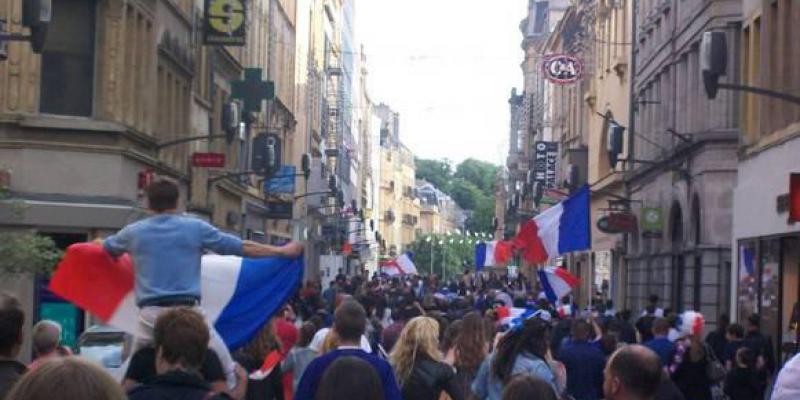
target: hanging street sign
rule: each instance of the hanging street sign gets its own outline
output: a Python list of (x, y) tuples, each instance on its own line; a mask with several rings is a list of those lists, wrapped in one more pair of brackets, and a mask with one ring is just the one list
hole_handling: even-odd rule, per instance
[(205, 0), (205, 12), (204, 19), (205, 21), (203, 34), (204, 44), (208, 45), (245, 46), (247, 10), (246, 0)]
[(245, 68), (244, 73), (244, 79), (240, 81), (235, 81), (231, 82), (231, 98), (242, 100), (243, 104), (243, 112), (261, 112), (262, 101), (274, 99), (275, 95), (275, 86), (273, 81), (262, 81), (262, 68)]
[(534, 163), (533, 168), (534, 174), (533, 181), (539, 183), (544, 189), (552, 189), (557, 187), (557, 171), (559, 152), (559, 142), (536, 141), (534, 148)]
[(663, 235), (663, 213), (661, 208), (646, 208), (648, 207), (642, 209), (641, 214), (641, 224), (642, 236), (645, 238), (661, 238)]
[(273, 201), (271, 200), (264, 203), (264, 206), (266, 209), (265, 217), (269, 219), (280, 219), (291, 220), (293, 217), (293, 202), (289, 201)]
[(198, 152), (192, 154), (192, 167), (211, 168), (224, 168), (225, 164), (225, 153)]
[(582, 76), (583, 64), (578, 58), (565, 54), (546, 55), (542, 65), (543, 74), (548, 81), (558, 84), (567, 84), (575, 82)]
[(601, 217), (597, 222), (597, 228), (601, 231), (608, 234), (629, 233), (635, 232), (637, 227), (637, 220), (635, 215), (625, 212), (627, 213), (614, 213)]

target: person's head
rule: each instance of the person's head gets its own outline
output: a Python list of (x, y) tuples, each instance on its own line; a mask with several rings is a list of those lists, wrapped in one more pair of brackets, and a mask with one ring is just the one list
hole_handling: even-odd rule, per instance
[(15, 358), (19, 353), (23, 339), (24, 314), (20, 303), (16, 297), (6, 293), (0, 293), (0, 356), (11, 358)]
[(747, 331), (750, 332), (754, 332), (759, 330), (760, 328), (761, 322), (761, 318), (759, 314), (751, 314), (747, 319)]
[(744, 336), (744, 327), (737, 323), (733, 323), (728, 326), (726, 332), (726, 337), (728, 341), (738, 341), (743, 340)]
[(50, 354), (58, 348), (60, 343), (62, 329), (60, 324), (54, 321), (48, 320), (42, 320), (35, 324), (32, 331), (32, 339), (33, 349), (36, 355), (39, 356)]
[(555, 392), (550, 384), (537, 376), (529, 375), (516, 375), (506, 386), (503, 391), (502, 400), (558, 400)]
[(719, 315), (717, 322), (717, 327), (718, 331), (725, 332), (730, 323), (730, 319), (728, 315), (723, 313)]
[(366, 313), (363, 307), (358, 303), (354, 301), (345, 301), (335, 310), (334, 319), (334, 329), (342, 344), (356, 344), (360, 343), (360, 338), (364, 333), (366, 326)]
[(317, 331), (316, 326), (311, 322), (304, 322), (299, 331), (299, 339), (295, 346), (302, 347), (308, 347), (312, 341), (314, 336)]
[(655, 395), (662, 380), (662, 367), (658, 355), (646, 347), (639, 345), (628, 345), (619, 349), (609, 358), (604, 373), (603, 391), (606, 399), (611, 400), (621, 399), (642, 400), (652, 399)]
[(739, 368), (755, 368), (757, 360), (756, 353), (751, 349), (745, 346), (743, 346), (737, 350), (736, 355), (736, 363)]
[(275, 326), (271, 318), (267, 323), (264, 324), (259, 332), (247, 343), (243, 349), (244, 353), (248, 355), (253, 359), (258, 360), (264, 360), (268, 354), (275, 350), (281, 350), (281, 343), (278, 338), (275, 330)]
[(338, 400), (342, 399), (353, 400), (380, 400), (384, 399), (381, 379), (374, 367), (366, 361), (356, 357), (339, 357), (326, 368), (320, 380), (315, 396), (316, 400)]
[(157, 213), (167, 212), (177, 209), (178, 204), (179, 192), (178, 186), (172, 181), (165, 179), (159, 179), (149, 185), (146, 189), (149, 209)]
[(659, 299), (658, 295), (653, 294), (649, 296), (648, 301), (649, 305), (657, 306)]
[(209, 342), (209, 331), (203, 316), (189, 308), (175, 308), (165, 312), (158, 317), (155, 323), (153, 334), (154, 345), (157, 353), (156, 362), (156, 368), (158, 375), (177, 369), (198, 370), (203, 362)]
[(591, 332), (591, 328), (590, 324), (586, 321), (582, 319), (577, 319), (571, 323), (571, 330), (572, 338), (577, 341), (588, 341)]
[(517, 356), (523, 353), (528, 353), (544, 360), (548, 351), (548, 348), (550, 328), (548, 323), (538, 318), (532, 318), (525, 321), (520, 327), (513, 329), (504, 335), (497, 345), (496, 354), (492, 367), (492, 374), (502, 382), (506, 383), (511, 379), (513, 367)]
[(438, 345), (439, 325), (435, 319), (428, 317), (416, 317), (408, 322), (404, 327), (394, 347), (390, 356), (390, 361), (398, 378), (398, 383), (402, 386), (410, 376), (415, 362), (419, 359), (426, 359), (436, 361), (440, 361), (441, 357), (439, 351)]
[(20, 380), (7, 396), (6, 399), (23, 400), (62, 400), (85, 399), (110, 400), (123, 400), (127, 398), (121, 386), (118, 382), (101, 368), (87, 361), (72, 356), (52, 360), (45, 363), (35, 370), (24, 374)]
[(664, 318), (658, 318), (654, 320), (652, 327), (652, 332), (654, 336), (666, 336), (669, 334), (670, 324), (668, 320)]
[(486, 344), (489, 339), (486, 330), (486, 324), (483, 317), (478, 313), (473, 311), (464, 315), (460, 334), (456, 337), (455, 348), (455, 365), (466, 370), (477, 370), (483, 360), (486, 356)]

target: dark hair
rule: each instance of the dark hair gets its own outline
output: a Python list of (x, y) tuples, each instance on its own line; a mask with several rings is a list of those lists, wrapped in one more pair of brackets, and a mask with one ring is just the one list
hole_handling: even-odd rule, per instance
[(314, 326), (316, 330), (319, 330), (326, 326), (323, 318), (319, 315), (313, 315), (313, 316), (309, 318), (309, 322), (311, 322)]
[(148, 186), (146, 190), (148, 201), (148, 206), (152, 211), (160, 212), (177, 208), (179, 193), (178, 185), (169, 180), (163, 179), (159, 179)]
[(649, 303), (650, 303), (654, 305), (657, 303), (658, 303), (659, 299), (658, 295), (654, 294), (651, 294), (648, 299)]
[(461, 331), (457, 337), (454, 344), (455, 350), (455, 366), (460, 370), (464, 370), (472, 372), (476, 372), (486, 355), (486, 344), (488, 340), (486, 332), (486, 325), (482, 316), (475, 311), (466, 314), (462, 320)]
[(21, 343), (22, 335), (22, 331), (24, 323), (24, 313), (22, 310), (21, 305), (17, 298), (7, 293), (0, 293), (0, 355), (9, 356), (15, 356), (10, 354), (15, 347)]
[(311, 322), (304, 322), (299, 331), (299, 338), (297, 344), (298, 347), (305, 347), (309, 346), (313, 338), (317, 331), (316, 326)]
[(655, 335), (664, 335), (669, 333), (670, 325), (669, 321), (664, 318), (657, 318), (653, 323), (652, 330)]
[(750, 326), (758, 328), (760, 327), (761, 319), (760, 315), (756, 313), (749, 315), (747, 319), (749, 326)]
[(251, 359), (261, 362), (273, 351), (283, 349), (275, 331), (275, 327), (272, 319), (269, 319), (262, 327), (259, 331), (240, 351)]
[(652, 398), (657, 391), (662, 379), (662, 366), (659, 358), (652, 350), (640, 345), (629, 345), (621, 348), (614, 353), (609, 360), (608, 365), (608, 371), (618, 378), (622, 384), (629, 391), (641, 398)]
[(334, 329), (341, 341), (359, 341), (361, 336), (364, 334), (366, 327), (366, 313), (363, 307), (355, 301), (351, 300), (346, 300), (335, 310), (334, 319)]
[(727, 328), (726, 332), (730, 335), (734, 337), (734, 338), (741, 339), (744, 337), (744, 330), (743, 326), (737, 323), (730, 324)]
[(203, 316), (189, 308), (175, 308), (165, 312), (158, 317), (155, 323), (153, 337), (156, 350), (161, 350), (161, 356), (168, 362), (172, 364), (180, 364), (187, 369), (197, 369), (202, 365), (209, 342), (209, 331)]
[(591, 327), (589, 323), (582, 319), (576, 319), (572, 324), (571, 329), (571, 333), (574, 340), (584, 341), (588, 340), (591, 332)]
[(78, 357), (71, 356), (51, 360), (43, 364), (38, 368), (23, 375), (20, 380), (7, 395), (5, 399), (26, 400), (62, 400), (85, 399), (116, 400), (123, 400), (127, 398), (121, 386), (108, 373), (98, 366)]
[(502, 400), (557, 400), (557, 397), (551, 385), (539, 377), (530, 375), (516, 375), (508, 384), (503, 391)]
[(730, 323), (730, 319), (728, 315), (724, 313), (720, 314), (718, 318), (717, 323), (718, 328), (724, 331)]
[(747, 347), (742, 347), (737, 350), (736, 355), (736, 362), (743, 364), (748, 368), (755, 368), (757, 360), (756, 353), (751, 349)]
[(528, 352), (544, 360), (548, 349), (549, 335), (549, 325), (538, 318), (533, 318), (525, 321), (520, 329), (510, 330), (500, 341), (495, 352), (495, 358), (492, 365), (492, 374), (505, 384), (511, 379), (514, 364), (517, 356), (524, 352)]
[(463, 324), (463, 320), (456, 320), (449, 324), (445, 332), (444, 337), (440, 342), (440, 346), (442, 353), (446, 354), (447, 352), (455, 346), (456, 339), (460, 333)]
[(384, 396), (381, 379), (374, 367), (361, 358), (349, 357), (339, 357), (326, 368), (320, 380), (315, 399), (320, 400), (338, 400), (342, 399), (353, 400), (383, 400)]

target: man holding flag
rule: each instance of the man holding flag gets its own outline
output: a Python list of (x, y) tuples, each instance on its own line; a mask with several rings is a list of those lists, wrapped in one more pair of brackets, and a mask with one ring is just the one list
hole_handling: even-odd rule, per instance
[[(130, 255), (134, 263), (136, 304), (139, 308), (139, 322), (144, 333), (150, 336), (157, 317), (166, 311), (175, 307), (199, 307), (201, 299), (201, 258), (205, 250), (209, 250), (221, 255), (231, 255), (251, 257), (276, 257), (295, 258), (303, 253), (303, 244), (293, 242), (281, 247), (270, 246), (242, 240), (232, 235), (224, 233), (211, 225), (199, 219), (181, 215), (177, 211), (179, 192), (177, 185), (163, 178), (151, 184), (147, 189), (148, 206), (153, 215), (127, 226), (117, 233), (102, 241), (103, 248), (113, 257), (118, 257), (126, 253)], [(219, 336), (211, 323), (207, 321), (211, 333), (210, 348), (216, 352), (225, 370), (229, 385), (235, 382), (234, 363), (225, 342)]]

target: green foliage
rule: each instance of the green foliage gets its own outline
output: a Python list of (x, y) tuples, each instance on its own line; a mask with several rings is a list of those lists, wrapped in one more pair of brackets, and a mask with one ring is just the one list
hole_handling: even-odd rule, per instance
[(462, 273), (465, 265), (474, 270), (474, 251), (475, 239), (462, 236), (431, 235), (419, 237), (407, 247), (414, 255), (414, 262), (420, 274), (430, 274), (432, 269), (434, 274), (450, 279)]
[(483, 161), (472, 159), (468, 159), (457, 165), (454, 171), (448, 160), (434, 160), (416, 159), (417, 179), (423, 179), (431, 183), (444, 192), (451, 196), (458, 205), (465, 210), (472, 213), (472, 217), (468, 219), (465, 228), (471, 231), (491, 231), (495, 210), (495, 182), (498, 167)]
[(49, 275), (53, 270), (63, 254), (56, 246), (52, 239), (29, 232), (0, 232), (0, 274), (7, 273), (36, 273)]

